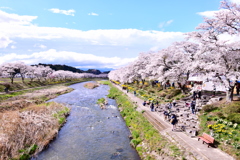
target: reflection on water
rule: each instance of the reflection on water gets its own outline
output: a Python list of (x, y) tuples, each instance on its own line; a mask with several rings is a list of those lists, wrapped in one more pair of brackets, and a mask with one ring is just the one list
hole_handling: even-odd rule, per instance
[(88, 89), (83, 86), (85, 82), (69, 86), (75, 89), (73, 92), (60, 96), (50, 101), (55, 101), (66, 105), (71, 108), (71, 112), (67, 122), (62, 128), (59, 133), (56, 139), (49, 146), (49, 147), (39, 154), (37, 158), (31, 158), (37, 160), (106, 160), (111, 159), (132, 160), (136, 160), (140, 159), (137, 153), (129, 144), (129, 139), (128, 137), (130, 133), (124, 122), (117, 109), (115, 100), (108, 99), (109, 104), (105, 110), (101, 110), (99, 106), (96, 103), (99, 98), (106, 97), (109, 87), (106, 85), (102, 85), (94, 89)]

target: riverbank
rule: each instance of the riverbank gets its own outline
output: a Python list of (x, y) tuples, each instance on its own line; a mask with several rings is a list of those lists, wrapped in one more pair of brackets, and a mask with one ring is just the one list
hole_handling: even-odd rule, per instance
[(62, 125), (66, 122), (66, 118), (70, 111), (70, 109), (60, 104), (51, 102), (52, 103), (44, 103), (48, 100), (58, 96), (58, 95), (66, 93), (74, 90), (63, 85), (57, 85), (59, 86), (54, 86), (40, 90), (37, 90), (17, 96), (5, 100), (0, 103), (0, 117), (1, 121), (0, 128), (0, 159), (28, 159), (32, 156), (39, 152), (45, 147), (47, 146), (50, 141), (54, 139)]
[(180, 146), (161, 135), (157, 129), (148, 121), (144, 115), (144, 112), (139, 111), (136, 104), (132, 103), (132, 100), (126, 95), (115, 87), (111, 83), (103, 82), (111, 87), (110, 92), (108, 96), (110, 98), (114, 98), (117, 102), (120, 112), (131, 132), (132, 133), (131, 138), (131, 145), (137, 150), (139, 154), (142, 159), (196, 159), (189, 150), (186, 150)]
[[(114, 85), (123, 93), (128, 96), (131, 101), (135, 103), (138, 111), (143, 113), (144, 116), (146, 112), (148, 116), (146, 117), (155, 127), (159, 132), (171, 141), (175, 143), (179, 148), (181, 148), (189, 153), (190, 153), (191, 157), (184, 157), (186, 159), (192, 159), (190, 158), (197, 159), (211, 160), (226, 159), (234, 159), (236, 158), (230, 156), (227, 154), (223, 152), (217, 147), (211, 147), (209, 148), (198, 141), (196, 135), (194, 134), (189, 134), (187, 130), (186, 129), (186, 133), (182, 132), (182, 131), (177, 129), (177, 130), (172, 131), (172, 125), (165, 120), (164, 121), (163, 113), (159, 111), (153, 112), (150, 111), (149, 107), (144, 106), (142, 105), (143, 101), (143, 100), (128, 91), (123, 91), (121, 87), (117, 85)], [(181, 109), (181, 114), (183, 109), (184, 110), (185, 102), (179, 101), (177, 106)], [(196, 123), (193, 127), (193, 129), (197, 127)], [(190, 118), (194, 118), (194, 115), (191, 115)], [(187, 106), (187, 111), (189, 111), (189, 109)], [(187, 127), (187, 126), (186, 124), (187, 129), (191, 128)]]
[(1, 122), (0, 127), (0, 159), (19, 159), (23, 160), (28, 159), (43, 150), (56, 136), (58, 132), (63, 125), (66, 121), (66, 117), (71, 113), (69, 108), (58, 103), (45, 103), (46, 101), (54, 98), (60, 95), (73, 91), (73, 89), (66, 86), (69, 85), (85, 81), (87, 81), (90, 79), (81, 79), (83, 80), (59, 84), (46, 86), (36, 87), (22, 91), (16, 91), (12, 93), (6, 94), (1, 94), (0, 109), (0, 118)]

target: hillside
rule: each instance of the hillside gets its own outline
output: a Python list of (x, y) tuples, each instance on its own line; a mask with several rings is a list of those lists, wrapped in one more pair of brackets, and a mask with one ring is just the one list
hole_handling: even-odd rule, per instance
[(107, 72), (101, 72), (100, 70), (94, 69), (89, 69), (86, 71), (73, 67), (65, 65), (55, 64), (47, 64), (39, 63), (38, 65), (48, 66), (52, 69), (56, 71), (61, 70), (70, 71), (76, 73), (90, 73), (94, 74), (109, 73)]

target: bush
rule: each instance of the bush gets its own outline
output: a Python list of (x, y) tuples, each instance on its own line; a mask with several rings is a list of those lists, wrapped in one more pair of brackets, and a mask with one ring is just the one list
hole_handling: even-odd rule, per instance
[(229, 114), (227, 118), (228, 120), (234, 123), (236, 123), (240, 124), (240, 113), (231, 113), (233, 114)]
[(149, 89), (148, 94), (152, 93), (156, 93), (155, 92), (154, 90), (150, 90)]
[(210, 112), (216, 109), (217, 109), (217, 107), (213, 105), (206, 105), (204, 106), (203, 106), (202, 110), (205, 112)]
[(163, 92), (158, 95), (161, 97), (165, 97), (167, 94), (164, 92)]
[(173, 96), (169, 94), (164, 97), (167, 99), (171, 99), (172, 97)]
[(233, 113), (240, 113), (240, 103), (239, 102), (237, 103), (232, 103), (228, 106), (224, 108), (223, 109), (224, 113), (228, 115), (229, 115)]
[(169, 94), (173, 97), (176, 96), (181, 93), (181, 90), (179, 89), (171, 89)]
[(218, 116), (220, 118), (224, 118), (224, 114), (222, 112), (218, 111), (217, 113), (216, 111), (214, 115)]
[(136, 146), (141, 143), (141, 140), (139, 139), (132, 139), (130, 142), (130, 143), (134, 148), (138, 147)]

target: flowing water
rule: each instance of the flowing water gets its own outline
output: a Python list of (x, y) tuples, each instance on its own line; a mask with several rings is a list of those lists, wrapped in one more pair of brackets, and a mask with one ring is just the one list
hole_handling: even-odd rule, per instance
[(67, 119), (67, 123), (63, 126), (55, 140), (50, 143), (48, 148), (41, 152), (36, 158), (31, 158), (34, 160), (106, 160), (110, 159), (131, 160), (138, 160), (140, 159), (135, 149), (132, 148), (129, 144), (129, 137), (130, 133), (116, 106), (116, 102), (112, 99), (108, 99), (107, 109), (101, 110), (99, 106), (96, 104), (97, 100), (104, 97), (108, 94), (109, 86), (105, 85), (101, 85), (94, 89), (88, 89), (83, 86), (86, 82), (76, 84), (69, 86), (75, 89), (74, 91), (60, 96), (50, 101), (62, 103), (71, 108), (71, 113)]

